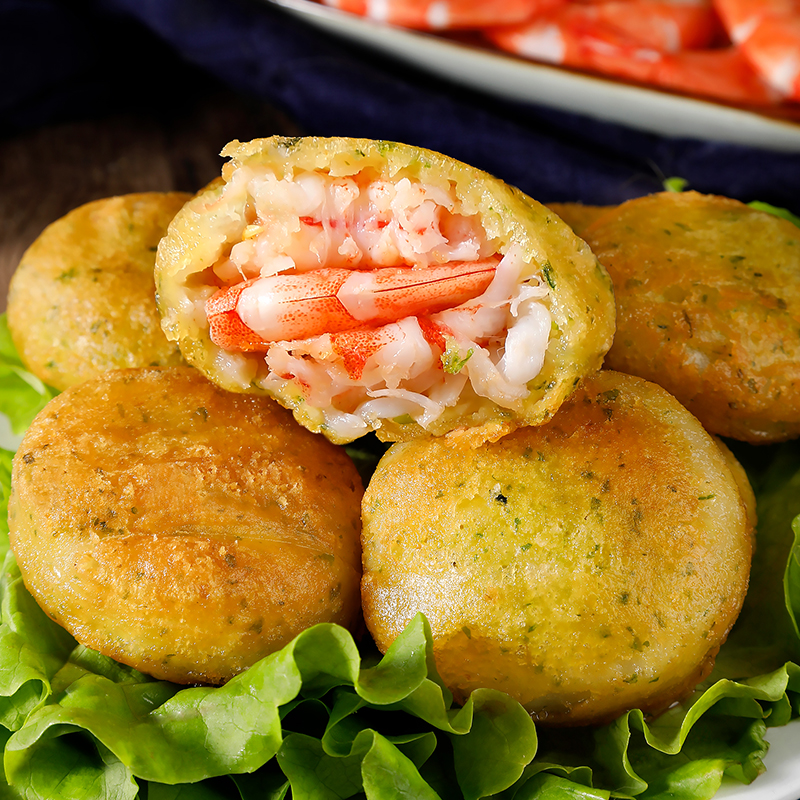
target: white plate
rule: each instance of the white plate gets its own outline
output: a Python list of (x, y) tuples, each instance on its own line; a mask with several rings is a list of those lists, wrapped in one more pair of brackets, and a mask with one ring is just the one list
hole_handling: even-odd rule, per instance
[(798, 800), (800, 796), (800, 720), (794, 720), (785, 727), (769, 729), (767, 737), (770, 743), (770, 748), (764, 760), (766, 772), (757, 778), (755, 782), (749, 785), (745, 785), (726, 778), (713, 800)]
[(265, 0), (321, 28), (378, 50), (457, 83), (508, 99), (539, 104), (664, 135), (709, 139), (785, 151), (800, 151), (800, 123), (774, 119), (755, 113), (695, 99), (575, 73), (467, 45), (434, 35), (391, 27), (306, 0)]

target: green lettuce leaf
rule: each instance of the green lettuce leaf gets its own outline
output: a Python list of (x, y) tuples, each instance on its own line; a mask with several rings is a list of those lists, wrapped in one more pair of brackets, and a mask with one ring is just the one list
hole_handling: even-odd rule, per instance
[(664, 191), (678, 193), (683, 192), (688, 187), (689, 183), (686, 179), (679, 177), (670, 177), (664, 179), (662, 183)]
[(58, 392), (45, 384), (25, 368), (12, 341), (7, 322), (7, 316), (4, 312), (0, 317), (0, 412), (8, 418), (12, 431), (17, 434), (22, 434), (34, 417)]
[[(507, 696), (488, 690), (477, 691), (463, 708), (453, 708), (442, 686), (427, 675), (433, 646), (427, 622), (419, 615), (376, 666), (362, 667), (357, 645), (347, 630), (325, 623), (301, 633), (288, 647), (264, 659), (222, 687), (183, 688), (151, 679), (80, 646), (74, 648), (55, 675), (42, 668), (37, 681), (50, 689), (49, 701), (31, 710), (25, 705), (26, 719), (6, 742), (4, 764), (9, 783), (28, 797), (71, 798), (76, 794), (59, 794), (58, 786), (71, 786), (66, 775), (78, 775), (99, 796), (130, 797), (135, 778), (160, 783), (191, 783), (222, 775), (255, 772), (275, 757), (296, 797), (346, 797), (364, 790), (369, 797), (436, 797), (436, 793), (418, 772), (437, 746), (436, 730), (458, 739), (454, 760), (466, 760), (459, 777), (464, 797), (482, 797), (510, 786), (536, 751), (536, 731), (530, 717)], [(314, 736), (284, 729), (303, 704), (295, 705), (282, 722), (280, 709), (305, 698), (324, 708), (330, 733)], [(354, 718), (362, 710), (390, 712), (382, 733)], [(14, 582), (10, 593), (19, 594), (25, 590)], [(475, 759), (474, 747), (481, 746), (481, 759)], [(400, 717), (402, 731), (391, 732)], [(331, 696), (328, 707), (317, 698)]]
[(9, 730), (18, 730), (33, 711), (43, 705), (52, 693), (51, 680), (64, 665), (76, 643), (69, 634), (47, 617), (24, 588), (13, 554), (9, 552), (4, 561), (0, 587), (0, 725)]
[(735, 451), (750, 472), (757, 495), (758, 525), (755, 551), (752, 563), (749, 589), (737, 623), (717, 660), (716, 675), (748, 677), (771, 671), (784, 662), (790, 660), (800, 663), (800, 639), (796, 619), (800, 601), (800, 577), (797, 566), (800, 547), (792, 526), (794, 520), (800, 512), (800, 447), (795, 443), (788, 443), (772, 449), (772, 458), (757, 474), (753, 475), (753, 458), (764, 458), (762, 453), (749, 453), (739, 445)]
[(761, 201), (753, 201), (747, 204), (754, 209), (763, 211), (785, 219), (800, 227), (800, 218), (785, 208), (777, 207)]
[(11, 485), (11, 476), (13, 453), (0, 447), (0, 563), (4, 559), (9, 547), (8, 532), (8, 507)]
[[(234, 773), (242, 784), (235, 784), (242, 797), (250, 795), (247, 780), (270, 785), (278, 798), (290, 787), (294, 798), (336, 798), (363, 795), (372, 798), (447, 797), (434, 786), (450, 769), (458, 782), (458, 797), (547, 797), (603, 798), (612, 796), (709, 798), (726, 773), (748, 782), (761, 772), (765, 729), (773, 715), (785, 723), (792, 713), (786, 694), (800, 692), (800, 669), (792, 663), (766, 676), (739, 682), (721, 679), (649, 724), (637, 710), (600, 729), (542, 733), (541, 748), (532, 721), (517, 703), (496, 691), (476, 691), (463, 708), (454, 707), (435, 674), (428, 671), (433, 649), (427, 622), (419, 615), (378, 664), (365, 666), (350, 634), (334, 625), (319, 625), (301, 634), (289, 645), (220, 688), (184, 688), (153, 680), (82, 647), (75, 647), (49, 681), (43, 671), (39, 681), (49, 683), (49, 701), (33, 710), (6, 743), (5, 767), (8, 780), (25, 798), (136, 797), (136, 783), (194, 784), (189, 797), (214, 797), (221, 784), (208, 779)], [(24, 593), (17, 582), (9, 591)]]

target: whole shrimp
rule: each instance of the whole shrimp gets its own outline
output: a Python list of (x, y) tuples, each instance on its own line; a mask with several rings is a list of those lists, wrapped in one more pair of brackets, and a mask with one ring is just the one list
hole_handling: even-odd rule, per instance
[(206, 303), (211, 339), (223, 349), (246, 352), (266, 351), (272, 342), (296, 340), (359, 329), (362, 341), (368, 334), (364, 329), (373, 329), (409, 316), (428, 315), (457, 306), (482, 294), (493, 280), (498, 258), (472, 262), (452, 262), (446, 265), (421, 269), (399, 267), (374, 270), (323, 269), (297, 274), (283, 274), (252, 279), (217, 291)]

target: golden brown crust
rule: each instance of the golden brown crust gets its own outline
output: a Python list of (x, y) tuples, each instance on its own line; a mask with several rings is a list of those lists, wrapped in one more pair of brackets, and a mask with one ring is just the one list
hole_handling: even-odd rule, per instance
[(152, 192), (101, 199), (81, 206), (50, 225), (26, 251), (11, 281), (8, 303), (8, 322), (15, 345), (28, 369), (47, 383), (61, 390), (111, 369), (154, 365), (169, 366), (184, 363), (178, 348), (163, 335), (155, 302), (154, 269), (156, 248), (170, 221), (191, 195), (179, 192), (159, 193)]
[[(340, 177), (363, 173), (388, 179), (411, 178), (454, 192), (466, 214), (478, 214), (487, 237), (504, 254), (512, 244), (518, 246), (527, 265), (523, 277), (540, 274), (551, 288), (549, 308), (554, 326), (542, 372), (528, 384), (530, 394), (515, 412), (465, 390), (462, 400), (425, 429), (413, 422), (377, 421), (379, 437), (396, 442), (468, 429), (471, 439), (486, 431), (486, 439), (522, 424), (537, 424), (549, 418), (573, 389), (580, 377), (599, 368), (614, 331), (613, 295), (609, 278), (587, 246), (554, 214), (518, 190), (481, 171), (439, 153), (398, 143), (362, 139), (273, 137), (245, 143), (231, 142), (221, 153), (231, 159), (223, 168), (223, 177), (229, 184), (237, 169), (266, 166), (280, 178), (300, 170), (321, 170)], [(257, 370), (262, 368), (255, 355), (223, 353), (209, 338), (208, 323), (197, 310), (202, 306), (202, 275), (242, 233), (244, 221), (237, 227), (234, 220), (243, 198), (227, 197), (223, 186), (216, 186), (196, 196), (177, 216), (159, 247), (156, 271), (159, 305), (168, 337), (179, 342), (187, 360), (225, 388), (235, 391), (264, 391), (253, 383)], [(305, 427), (342, 442), (324, 423), (323, 414), (306, 402), (301, 384), (293, 382), (275, 396)]]
[(296, 425), (289, 414), (268, 398), (224, 393), (191, 368), (113, 371), (58, 395), (33, 422), (14, 460), (10, 514), (11, 542), (27, 586), (42, 607), (82, 643), (152, 675), (177, 682), (222, 682), (284, 644), (312, 623), (332, 621), (352, 628), (360, 620), (359, 477), (346, 453)]
[(585, 232), (585, 237), (613, 278), (618, 309), (617, 334), (606, 360), (607, 367), (654, 380), (676, 396), (713, 433), (755, 443), (780, 441), (800, 435), (800, 235), (796, 225), (731, 199), (688, 192), (656, 194), (623, 203), (614, 214), (605, 215)]
[(755, 494), (744, 468), (724, 441), (715, 436), (714, 440), (721, 451), (739, 489), (744, 505), (747, 517), (748, 525), (752, 531), (754, 539), (752, 544), (755, 549), (755, 534), (757, 522), (757, 510)]
[(748, 584), (752, 527), (725, 455), (695, 419), (661, 388), (637, 378), (605, 371), (585, 381), (547, 425), (517, 430), (498, 442), (472, 450), (449, 447), (446, 439), (394, 445), (382, 460), (363, 498), (364, 575), (362, 589), (365, 620), (379, 647), (384, 651), (416, 612), (423, 611), (431, 622), (437, 668), (459, 700), (480, 686), (504, 690), (520, 701), (539, 721), (549, 724), (582, 724), (606, 722), (632, 706), (656, 713), (687, 694), (710, 671), (717, 651), (738, 614)]

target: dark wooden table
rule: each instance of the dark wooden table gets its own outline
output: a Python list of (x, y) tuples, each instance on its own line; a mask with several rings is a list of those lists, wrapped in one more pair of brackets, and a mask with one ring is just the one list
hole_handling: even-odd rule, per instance
[(269, 105), (240, 96), (210, 83), (205, 91), (196, 92), (188, 105), (143, 107), (129, 113), (104, 115), (53, 124), (0, 141), (0, 311), (5, 310), (8, 283), (25, 250), (47, 225), (81, 204), (103, 197), (142, 191), (196, 191), (219, 174), (222, 163), (218, 153), (227, 142), (236, 138), (243, 140), (276, 134), (300, 133), (290, 120)]

